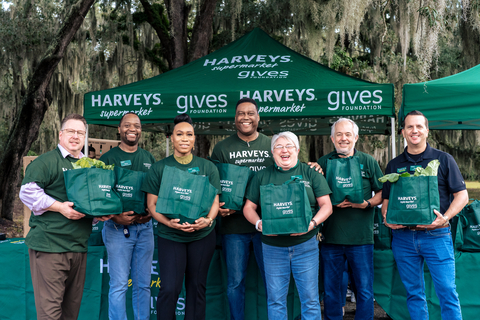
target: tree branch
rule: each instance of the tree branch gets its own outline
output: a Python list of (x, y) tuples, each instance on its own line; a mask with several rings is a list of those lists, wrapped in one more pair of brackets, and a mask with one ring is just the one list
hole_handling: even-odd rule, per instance
[(46, 98), (49, 95), (48, 88), (51, 78), (58, 64), (63, 57), (66, 49), (76, 32), (82, 24), (87, 13), (95, 0), (78, 0), (71, 8), (65, 22), (48, 48), (44, 56), (37, 66), (28, 85), (27, 92), (23, 99), (20, 111), (10, 131), (4, 154), (0, 159), (0, 187), (1, 213), (2, 217), (7, 219), (12, 220), (13, 216), (13, 206), (15, 198), (16, 187), (19, 182), (19, 173), (22, 157), (26, 155), (32, 144), (38, 136), (38, 132), (49, 104)]

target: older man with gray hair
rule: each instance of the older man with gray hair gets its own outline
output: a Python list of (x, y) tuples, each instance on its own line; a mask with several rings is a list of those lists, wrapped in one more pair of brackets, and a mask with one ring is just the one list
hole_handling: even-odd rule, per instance
[(382, 184), (377, 180), (383, 175), (377, 161), (371, 156), (355, 149), (355, 144), (358, 139), (358, 127), (352, 119), (340, 118), (331, 127), (331, 140), (335, 147), (334, 151), (320, 158), (318, 162), (322, 168), (332, 192), (333, 213), (325, 222), (323, 228), (324, 239), (321, 250), (323, 265), (325, 291), (324, 314), (326, 320), (343, 319), (342, 305), (343, 305), (342, 275), (347, 261), (351, 269), (356, 290), (357, 304), (355, 319), (373, 319), (374, 311), (373, 280), (373, 231), (374, 207), (382, 202), (381, 192)]

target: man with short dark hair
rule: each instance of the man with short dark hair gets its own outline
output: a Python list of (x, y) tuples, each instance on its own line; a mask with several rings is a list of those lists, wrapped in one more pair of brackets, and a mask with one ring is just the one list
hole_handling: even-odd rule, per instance
[[(440, 211), (434, 210), (436, 218), (430, 225), (407, 226), (384, 223), (392, 229), (392, 249), (399, 273), (407, 292), (407, 306), (412, 319), (429, 319), (426, 297), (423, 267), (425, 261), (432, 276), (436, 293), (440, 302), (442, 319), (455, 320), (462, 319), (460, 304), (455, 283), (455, 263), (452, 239), (449, 224), (449, 220), (459, 213), (468, 202), (468, 194), (464, 180), (456, 163), (451, 155), (433, 148), (427, 143), (427, 139), (429, 131), (427, 118), (419, 111), (412, 111), (406, 115), (402, 132), (407, 144), (404, 152), (388, 163), (385, 174), (408, 172), (412, 175), (417, 167), (425, 168), (431, 160), (438, 160), (440, 164), (437, 177), (440, 200)], [(383, 199), (382, 212), (385, 220), (388, 215), (391, 182), (385, 182), (382, 194)]]
[[(154, 248), (154, 238), (151, 214), (146, 207), (146, 215), (137, 214), (133, 211), (128, 211), (114, 216), (103, 225), (102, 234), (108, 256), (110, 281), (109, 298), (109, 319), (127, 319), (126, 308), (126, 295), (128, 287), (129, 274), (131, 273), (132, 285), (132, 303), (135, 319), (142, 320), (150, 319), (150, 293), (151, 271)], [(142, 132), (141, 120), (134, 112), (129, 112), (122, 117), (118, 126), (118, 130), (121, 141), (120, 145), (107, 152), (99, 159), (109, 165), (113, 164), (117, 167), (129, 170), (147, 172), (155, 161), (154, 157), (147, 151), (137, 146)], [(130, 186), (135, 185), (133, 181)]]
[[(224, 203), (220, 203), (219, 215), (221, 216), (221, 228), (223, 252), (226, 260), (228, 285), (227, 286), (227, 294), (229, 301), (231, 320), (243, 320), (245, 305), (245, 280), (250, 252), (250, 245), (253, 244), (254, 253), (263, 279), (265, 279), (264, 273), (261, 235), (251, 223), (247, 221), (242, 212), (223, 208)], [(249, 167), (253, 171), (259, 171), (275, 163), (270, 152), (271, 139), (263, 134), (257, 131), (260, 118), (256, 101), (249, 98), (243, 98), (236, 103), (235, 123), (237, 132), (214, 146), (211, 158), (220, 162)]]
[[(29, 249), (30, 266), (37, 314), (37, 319), (77, 319), (81, 303), (85, 279), (88, 243), (88, 239), (92, 230), (92, 219), (73, 209), (73, 203), (68, 201), (65, 185), (63, 171), (74, 169), (72, 164), (83, 156), (82, 151), (86, 130), (86, 122), (82, 115), (72, 114), (63, 119), (57, 148), (38, 157), (27, 167), (19, 196), (23, 203), (32, 210), (29, 225), (31, 229), (26, 238), (25, 242)], [(96, 218), (102, 221), (108, 220), (110, 216)]]
[[(324, 279), (325, 292), (324, 305), (324, 319), (343, 319), (342, 307), (345, 299), (342, 281), (346, 260), (351, 269), (356, 291), (356, 320), (363, 319), (373, 319), (374, 313), (373, 278), (374, 269), (373, 262), (373, 250), (374, 240), (373, 235), (374, 207), (382, 202), (381, 194), (382, 184), (377, 179), (383, 176), (377, 161), (371, 156), (355, 149), (355, 145), (358, 138), (358, 127), (352, 119), (340, 118), (331, 127), (331, 140), (335, 147), (334, 151), (322, 157), (318, 161), (325, 174), (333, 195), (340, 191), (338, 185), (328, 177), (336, 171), (331, 169), (335, 165), (333, 159), (357, 158), (359, 167), (350, 168), (357, 171), (358, 175), (361, 179), (361, 200), (355, 203), (346, 198), (342, 199), (340, 203), (334, 204), (332, 214), (324, 223), (322, 231), (325, 238), (322, 242), (321, 251)], [(338, 176), (333, 176), (335, 182)]]

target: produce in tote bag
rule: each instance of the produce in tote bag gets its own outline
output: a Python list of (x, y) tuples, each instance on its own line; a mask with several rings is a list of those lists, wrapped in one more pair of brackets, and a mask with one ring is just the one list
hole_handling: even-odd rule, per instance
[(351, 157), (332, 159), (328, 159), (327, 162), (326, 179), (332, 191), (330, 195), (332, 205), (337, 205), (341, 203), (346, 199), (353, 203), (364, 203), (362, 179), (360, 165), (358, 157), (353, 156)]
[(130, 211), (134, 211), (134, 213), (139, 214), (146, 215), (146, 194), (141, 191), (141, 187), (145, 178), (146, 174), (145, 172), (129, 170), (118, 167), (115, 167), (114, 170), (116, 178), (115, 188), (120, 196), (122, 203), (124, 212)]
[(265, 235), (274, 235), (300, 233), (307, 232), (312, 215), (312, 212), (305, 186), (298, 178), (293, 177), (281, 185), (268, 184), (260, 186), (260, 197), (262, 217), (262, 233)]
[(480, 201), (476, 200), (469, 205), (465, 206), (462, 211), (458, 215), (459, 219), (458, 221), (455, 242), (455, 249), (460, 251), (469, 252), (480, 252)]
[(65, 184), (68, 200), (74, 203), (74, 209), (88, 216), (93, 217), (114, 214), (119, 214), (123, 212), (122, 204), (119, 196), (117, 192), (113, 187), (115, 184), (115, 175), (113, 171), (113, 165), (106, 165), (101, 161), (84, 157), (73, 164), (74, 169), (65, 171), (64, 176)]
[(217, 193), (217, 189), (210, 184), (208, 177), (200, 175), (198, 175), (198, 168), (190, 168), (186, 171), (170, 166), (165, 166), (163, 171), (161, 184), (156, 205), (156, 212), (160, 213), (171, 219), (180, 219), (180, 223), (188, 222), (193, 223), (197, 219), (208, 214)]
[(387, 181), (391, 182), (391, 186), (386, 220), (388, 224), (413, 225), (430, 225), (436, 218), (434, 210), (440, 211), (440, 202), (438, 188), (438, 180), (437, 175), (440, 162), (437, 160), (432, 160), (425, 169), (417, 167), (413, 176), (407, 172), (400, 174), (394, 173), (386, 175), (378, 180), (383, 183)]
[(230, 209), (238, 211), (241, 210), (244, 202), (245, 191), (248, 183), (254, 174), (248, 167), (224, 163), (220, 163), (219, 161), (211, 160), (216, 166), (219, 172), (222, 191), (220, 195), (220, 202), (225, 202), (222, 208)]

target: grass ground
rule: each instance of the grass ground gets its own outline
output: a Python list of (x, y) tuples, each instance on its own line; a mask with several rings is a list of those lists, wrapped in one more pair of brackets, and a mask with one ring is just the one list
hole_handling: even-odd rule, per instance
[(480, 200), (480, 182), (478, 181), (466, 181), (466, 184), (470, 199), (476, 199)]

